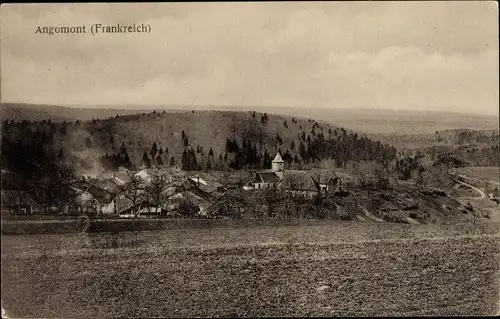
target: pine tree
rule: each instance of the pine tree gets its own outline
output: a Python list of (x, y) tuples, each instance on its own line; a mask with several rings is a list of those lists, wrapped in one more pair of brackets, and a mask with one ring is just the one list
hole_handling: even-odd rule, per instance
[(214, 156), (214, 154), (212, 148), (210, 148), (209, 152), (209, 156), (215, 157)]
[(288, 149), (287, 150), (283, 156), (283, 160), (286, 162), (290, 163), (293, 159)]
[(158, 150), (156, 142), (155, 141), (152, 145), (152, 147), (150, 153), (152, 157), (153, 160), (156, 156), (158, 152)]
[(265, 124), (263, 125), (267, 124), (268, 120), (267, 113), (265, 113), (261, 116), (261, 120), (262, 124)]
[(170, 167), (174, 167), (175, 165), (175, 160), (174, 156), (171, 156), (169, 165)]
[(156, 160), (157, 165), (159, 166), (163, 166), (163, 162), (161, 154), (160, 156), (159, 154)]
[(303, 160), (307, 160), (307, 151), (305, 146), (303, 142), (301, 142), (299, 146), (299, 153), (300, 155)]
[(151, 162), (148, 156), (146, 151), (145, 150), (142, 158), (142, 163), (148, 168), (152, 167), (151, 166)]
[(188, 147), (189, 146), (189, 142), (187, 136), (184, 140), (184, 147)]
[(188, 170), (189, 168), (189, 156), (187, 151), (186, 148), (185, 148), (182, 154), (181, 163), (182, 169), (184, 170)]
[(63, 148), (60, 148), (60, 150), (58, 154), (58, 160), (60, 161), (64, 160), (65, 156)]
[(182, 136), (183, 141), (185, 138), (186, 140), (186, 135), (183, 129), (181, 134)]
[(282, 144), (282, 140), (278, 132), (276, 136), (276, 141), (277, 145), (281, 145)]
[(287, 128), (288, 128), (288, 126), (286, 120), (284, 122), (284, 127)]

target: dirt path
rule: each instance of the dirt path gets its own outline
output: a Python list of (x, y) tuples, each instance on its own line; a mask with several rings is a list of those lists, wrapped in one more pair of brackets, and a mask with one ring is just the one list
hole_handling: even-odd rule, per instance
[(419, 224), (421, 223), (417, 221), (417, 220), (410, 217), (406, 217), (405, 220), (410, 224)]
[(480, 197), (457, 197), (460, 199), (482, 199), (486, 198), (486, 195), (483, 190), (480, 189), (476, 187), (459, 180), (457, 180), (457, 182), (468, 187), (472, 189), (480, 194)]

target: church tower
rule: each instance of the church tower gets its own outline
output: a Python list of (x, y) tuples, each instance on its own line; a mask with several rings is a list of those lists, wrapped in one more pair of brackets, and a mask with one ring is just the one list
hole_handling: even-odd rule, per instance
[(275, 157), (272, 161), (272, 172), (273, 172), (281, 179), (283, 178), (284, 174), (284, 165), (285, 163), (281, 156), (279, 152), (278, 152)]

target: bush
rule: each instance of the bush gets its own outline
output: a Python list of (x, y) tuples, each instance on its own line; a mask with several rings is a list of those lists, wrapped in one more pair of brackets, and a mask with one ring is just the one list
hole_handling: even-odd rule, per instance
[(197, 216), (200, 209), (199, 207), (190, 201), (186, 199), (183, 199), (179, 201), (178, 209), (178, 213), (185, 217), (193, 217)]

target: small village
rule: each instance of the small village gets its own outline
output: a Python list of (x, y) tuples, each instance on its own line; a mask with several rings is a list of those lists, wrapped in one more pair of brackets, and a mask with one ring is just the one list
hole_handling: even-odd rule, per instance
[[(237, 179), (231, 179), (228, 172), (216, 175), (209, 172), (191, 172), (183, 171), (178, 168), (144, 168), (134, 171), (123, 168), (94, 177), (84, 176), (71, 184), (72, 200), (62, 209), (52, 208), (53, 213), (68, 215), (85, 215), (97, 217), (126, 218), (145, 218), (176, 217), (181, 206), (187, 203), (191, 210), (190, 217), (200, 216), (205, 217), (210, 216), (211, 206), (231, 191), (280, 190), (293, 196), (311, 200), (317, 196), (325, 196), (329, 192), (342, 191), (342, 179), (331, 170), (326, 174), (313, 174), (306, 170), (285, 170), (286, 164), (279, 151), (272, 161), (271, 168), (254, 172), (245, 172), (245, 178), (241, 178), (242, 171)], [(27, 191), (16, 189), (2, 189), (2, 213), (33, 215), (43, 213), (45, 208), (32, 199)]]

